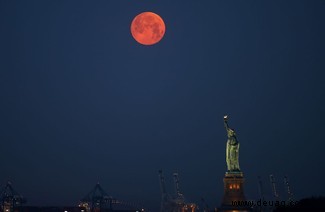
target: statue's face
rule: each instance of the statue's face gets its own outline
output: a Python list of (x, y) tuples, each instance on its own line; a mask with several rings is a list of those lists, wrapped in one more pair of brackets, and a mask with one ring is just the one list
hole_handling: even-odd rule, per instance
[(232, 136), (236, 135), (235, 134), (234, 130), (232, 129), (229, 130), (229, 135)]

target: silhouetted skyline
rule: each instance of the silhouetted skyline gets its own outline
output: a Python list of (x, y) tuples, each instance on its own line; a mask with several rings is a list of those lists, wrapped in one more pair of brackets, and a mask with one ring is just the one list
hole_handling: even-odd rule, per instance
[[(29, 205), (75, 205), (99, 182), (106, 192), (117, 198), (142, 203), (154, 212), (160, 208), (160, 193), (158, 170), (164, 170), (168, 192), (173, 193), (172, 173), (179, 172), (181, 191), (189, 201), (200, 203), (202, 196), (211, 207), (219, 206), (223, 193), (223, 177), (226, 170), (225, 149), (227, 138), (223, 123), (223, 116), (227, 114), (231, 117), (230, 124), (236, 131), (240, 146), (240, 166), (245, 175), (245, 193), (248, 200), (258, 198), (258, 176), (262, 177), (266, 194), (271, 196), (270, 174), (274, 175), (279, 185), (280, 194), (285, 194), (283, 180), (284, 175), (288, 175), (295, 198), (325, 195), (325, 183), (322, 179), (325, 168), (323, 161), (325, 142), (322, 134), (325, 120), (325, 52), (325, 12), (325, 2), (320, 0), (308, 1), (165, 1), (102, 1), (69, 0), (47, 1), (42, 0), (12, 1), (0, 1), (0, 89), (1, 93), (0, 116), (0, 186), (11, 180), (15, 189), (27, 198)], [(151, 11), (160, 15), (166, 24), (166, 34), (158, 44), (151, 46), (142, 46), (133, 39), (130, 32), (130, 25), (135, 15), (145, 11)]]

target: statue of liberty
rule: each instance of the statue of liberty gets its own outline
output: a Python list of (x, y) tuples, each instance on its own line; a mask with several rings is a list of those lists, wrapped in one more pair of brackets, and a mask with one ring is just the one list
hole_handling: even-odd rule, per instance
[(228, 115), (224, 116), (224, 123), (227, 133), (228, 138), (227, 142), (226, 153), (226, 159), (228, 172), (238, 172), (240, 171), (239, 164), (239, 143), (236, 137), (236, 135), (235, 131), (228, 126)]

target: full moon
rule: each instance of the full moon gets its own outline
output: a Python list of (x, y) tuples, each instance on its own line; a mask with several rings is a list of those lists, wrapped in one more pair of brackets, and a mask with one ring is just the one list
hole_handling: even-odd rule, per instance
[(133, 20), (131, 24), (131, 33), (134, 39), (141, 44), (146, 45), (152, 45), (158, 43), (163, 37), (165, 33), (165, 25), (163, 19), (158, 15), (152, 12), (143, 12), (136, 16)]

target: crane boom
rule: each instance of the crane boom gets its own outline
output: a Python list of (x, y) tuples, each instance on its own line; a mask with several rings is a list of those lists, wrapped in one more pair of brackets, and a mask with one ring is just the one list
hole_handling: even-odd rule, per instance
[(177, 196), (181, 196), (182, 195), (180, 191), (179, 184), (179, 180), (178, 173), (173, 173), (175, 186), (175, 191)]
[(165, 185), (165, 181), (164, 177), (162, 173), (162, 170), (159, 170), (159, 176), (161, 191), (162, 195), (165, 195), (167, 193), (166, 190)]
[(278, 195), (276, 188), (276, 184), (274, 176), (271, 174), (270, 176), (270, 180), (273, 192), (274, 197), (277, 201), (279, 197), (279, 193)]
[(286, 187), (288, 196), (288, 201), (292, 201), (293, 199), (293, 194), (291, 190), (287, 176), (284, 176), (284, 183)]

